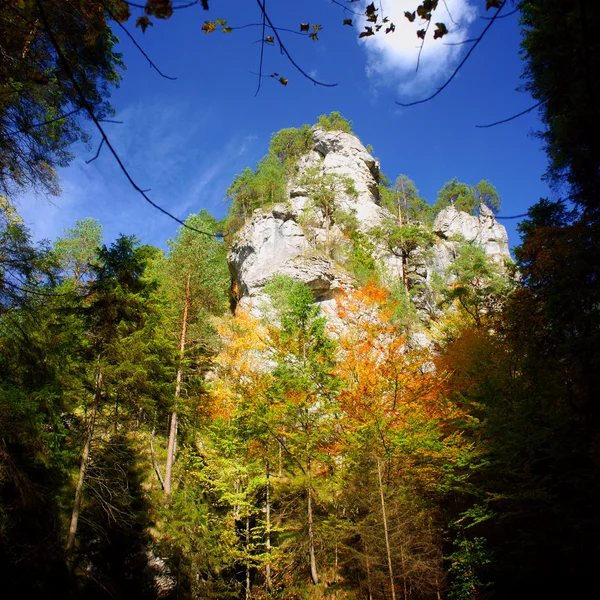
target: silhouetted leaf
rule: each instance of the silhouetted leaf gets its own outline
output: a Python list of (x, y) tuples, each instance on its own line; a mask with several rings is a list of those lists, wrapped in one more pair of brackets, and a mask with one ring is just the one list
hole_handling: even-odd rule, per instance
[(419, 5), (421, 6), (418, 6), (416, 11), (418, 15), (421, 19), (429, 21), (431, 18), (431, 11), (424, 7), (424, 5)]
[(169, 19), (173, 13), (173, 9), (171, 0), (148, 0), (145, 7), (145, 11), (148, 15), (152, 15), (159, 19)]
[(376, 23), (378, 18), (379, 17), (375, 14), (371, 15), (367, 18), (368, 23), (369, 22)]
[(376, 8), (373, 2), (366, 7), (366, 12), (364, 13), (368, 16), (372, 15), (376, 12)]
[(414, 12), (405, 11), (404, 14), (404, 15), (411, 23), (415, 21), (416, 15), (416, 13)]
[(502, 1), (500, 0), (486, 0), (486, 10), (488, 10), (491, 8), (500, 8)]
[(300, 26), (300, 31), (303, 32), (308, 32), (309, 30), (309, 23), (301, 23)]
[(231, 33), (232, 31), (232, 27), (223, 27), (222, 30), (223, 33)]
[(226, 20), (217, 18), (219, 19), (216, 19), (216, 24), (223, 26), (225, 26), (227, 22)]
[(310, 38), (314, 41), (318, 41), (319, 38), (318, 37), (317, 33), (313, 33), (315, 32), (311, 33), (310, 34)]
[(436, 23), (436, 29), (434, 32), (434, 39), (442, 38), (442, 37), (448, 33), (448, 31), (444, 23)]
[(283, 86), (287, 86), (288, 82), (288, 79), (284, 78), (285, 77), (281, 77), (280, 76), (279, 81)]
[(117, 22), (122, 23), (126, 22), (131, 16), (129, 5), (123, 0), (117, 0), (114, 7), (112, 11), (113, 16)]
[(394, 23), (391, 23), (389, 27), (386, 28), (385, 33), (387, 34), (391, 32), (394, 32), (396, 28), (395, 27)]
[(343, 21), (343, 25), (347, 25), (352, 26), (353, 23), (352, 19), (344, 19)]
[(365, 26), (365, 31), (364, 31), (360, 33), (359, 38), (368, 37), (374, 35), (374, 33), (372, 27)]
[(140, 27), (144, 33), (148, 26), (153, 26), (153, 24), (148, 17), (148, 16), (145, 15), (140, 17), (136, 20), (136, 27)]
[(424, 40), (426, 32), (426, 30), (424, 29), (420, 29), (422, 30), (417, 31), (417, 37)]
[(322, 29), (322, 26), (317, 24), (314, 24), (311, 26), (313, 30), (318, 31)]

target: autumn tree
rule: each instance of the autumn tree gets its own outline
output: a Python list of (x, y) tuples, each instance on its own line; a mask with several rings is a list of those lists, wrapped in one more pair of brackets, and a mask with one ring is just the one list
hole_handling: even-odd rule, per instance
[(354, 527), (360, 541), (355, 550), (360, 557), (359, 566), (367, 592), (375, 596), (375, 585), (385, 585), (386, 596), (391, 598), (416, 594), (423, 597), (439, 593), (444, 586), (440, 534), (433, 524), (439, 518), (433, 498), (439, 499), (460, 486), (464, 474), (460, 468), (446, 467), (468, 459), (470, 449), (462, 443), (458, 429), (461, 411), (445, 397), (444, 390), (433, 371), (427, 368), (427, 352), (408, 350), (405, 336), (391, 323), (394, 310), (388, 292), (371, 286), (350, 294), (339, 302), (337, 314), (343, 324), (340, 328), (340, 353), (337, 374), (344, 383), (339, 394), (339, 401), (351, 442), (347, 447), (349, 504), (356, 520)]

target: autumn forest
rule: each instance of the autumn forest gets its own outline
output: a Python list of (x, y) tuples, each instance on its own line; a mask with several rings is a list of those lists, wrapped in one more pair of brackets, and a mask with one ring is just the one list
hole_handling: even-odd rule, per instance
[[(29, 188), (58, 191), (57, 170), (70, 162), (69, 148), (88, 134), (77, 114), (88, 111), (98, 126), (111, 115), (107, 91), (120, 67), (111, 27), (128, 22), (136, 5), (116, 0), (53, 2), (28, 0), (1, 4), (0, 83), (0, 573), (4, 598), (247, 599), (449, 600), (551, 598), (587, 597), (595, 589), (600, 555), (600, 349), (600, 143), (596, 113), (600, 84), (600, 44), (586, 35), (564, 35), (586, 8), (584, 23), (591, 23), (599, 8), (590, 2), (514, 2), (522, 16), (526, 85), (540, 106), (549, 180), (561, 194), (538, 200), (518, 222), (519, 240), (511, 252), (500, 220), (501, 193), (491, 181), (448, 181), (434, 198), (423, 198), (411, 177), (388, 171), (354, 133), (352, 121), (334, 110), (311, 123), (274, 132), (261, 160), (239, 173), (224, 192), (228, 215), (219, 220), (203, 208), (183, 221), (163, 250), (126, 233), (107, 241), (97, 219), (77, 220), (56, 239), (37, 242), (18, 211), (18, 194)], [(177, 3), (148, 2), (143, 18), (157, 22), (170, 18)], [(426, 1), (414, 8), (426, 22), (438, 4)], [(487, 2), (489, 10), (500, 10), (502, 2)]]

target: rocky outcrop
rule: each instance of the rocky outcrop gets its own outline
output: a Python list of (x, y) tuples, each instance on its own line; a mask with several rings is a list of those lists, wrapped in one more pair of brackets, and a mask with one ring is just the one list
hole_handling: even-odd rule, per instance
[(474, 242), (485, 248), (488, 255), (499, 261), (509, 256), (508, 236), (504, 227), (497, 222), (492, 211), (482, 203), (479, 208), (479, 215), (475, 216), (459, 211), (453, 206), (449, 206), (441, 211), (435, 219), (433, 230), (442, 240), (450, 240), (459, 236), (470, 242)]
[(330, 258), (324, 256), (311, 246), (297, 220), (297, 213), (287, 206), (279, 204), (266, 211), (258, 210), (253, 217), (238, 234), (229, 254), (228, 261), (234, 284), (234, 294), (237, 302), (250, 307), (258, 307), (263, 298), (262, 291), (265, 284), (277, 273), (288, 275), (307, 284), (314, 291), (317, 301), (329, 300), (340, 290), (349, 289), (355, 285), (354, 280)]
[[(327, 303), (332, 301), (340, 291), (349, 289), (356, 285), (354, 278), (335, 261), (325, 249), (325, 227), (323, 214), (313, 208), (307, 212), (309, 205), (308, 193), (299, 183), (307, 169), (317, 167), (321, 173), (331, 173), (350, 178), (357, 193), (351, 195), (341, 192), (336, 200), (337, 206), (357, 216), (359, 230), (368, 235), (369, 231), (393, 216), (379, 204), (378, 185), (379, 165), (355, 136), (340, 131), (327, 131), (316, 126), (313, 130), (313, 150), (299, 161), (297, 175), (289, 185), (289, 203), (256, 210), (253, 216), (238, 233), (229, 254), (229, 265), (233, 282), (234, 303), (260, 311), (264, 285), (276, 274), (285, 274), (305, 283), (312, 289), (318, 302)], [(496, 221), (492, 212), (482, 205), (477, 216), (458, 211), (452, 205), (438, 213), (433, 229), (438, 239), (431, 250), (416, 254), (411, 258), (410, 279), (413, 284), (427, 284), (435, 272), (442, 276), (456, 257), (456, 251), (462, 239), (481, 245), (491, 257), (500, 262), (509, 257), (506, 229)], [(340, 257), (352, 244), (336, 224), (330, 227), (328, 235), (334, 258)], [(391, 277), (398, 277), (401, 268), (399, 259), (380, 247), (376, 251), (376, 259), (383, 264)], [(428, 308), (421, 302), (424, 311)]]
[(316, 126), (313, 130), (313, 150), (298, 163), (298, 175), (291, 184), (289, 192), (291, 205), (298, 214), (307, 206), (308, 200), (307, 193), (298, 182), (302, 179), (302, 175), (309, 169), (317, 167), (324, 172), (350, 178), (354, 183), (357, 194), (354, 198), (341, 192), (338, 203), (343, 210), (355, 212), (361, 230), (366, 231), (380, 224), (389, 215), (379, 204), (379, 192), (378, 187), (380, 171), (379, 163), (369, 153), (356, 136), (340, 131), (328, 131)]

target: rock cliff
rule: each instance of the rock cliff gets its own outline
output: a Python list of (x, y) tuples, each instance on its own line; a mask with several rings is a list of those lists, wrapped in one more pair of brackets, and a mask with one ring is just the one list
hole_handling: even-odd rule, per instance
[[(308, 190), (302, 185), (303, 175), (310, 169), (351, 179), (356, 193), (349, 194), (341, 191), (336, 199), (338, 207), (356, 217), (358, 230), (369, 238), (369, 231), (394, 217), (378, 203), (379, 164), (354, 135), (315, 127), (312, 131), (312, 150), (298, 161), (297, 173), (288, 186), (289, 202), (257, 210), (237, 234), (228, 257), (233, 284), (234, 303), (259, 310), (264, 285), (275, 273), (286, 274), (307, 284), (314, 292), (318, 302), (330, 301), (342, 290), (351, 288), (357, 284), (355, 278), (334, 259), (353, 244), (336, 223), (330, 224), (329, 239), (336, 252), (323, 251), (325, 215), (313, 207), (310, 231), (306, 224), (306, 215), (311, 206)], [(438, 214), (433, 227), (436, 240), (431, 250), (425, 253), (416, 253), (410, 266), (412, 284), (427, 284), (435, 273), (443, 275), (456, 256), (460, 238), (481, 245), (494, 260), (502, 262), (509, 257), (508, 240), (505, 228), (496, 221), (492, 212), (482, 204), (476, 217), (449, 206)], [(398, 277), (400, 272), (399, 259), (373, 240), (374, 256), (389, 277)]]

